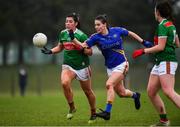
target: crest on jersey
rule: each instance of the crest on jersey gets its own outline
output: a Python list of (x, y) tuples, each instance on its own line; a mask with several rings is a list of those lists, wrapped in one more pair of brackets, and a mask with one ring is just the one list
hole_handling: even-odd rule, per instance
[(117, 38), (117, 34), (115, 34), (114, 33), (113, 38)]

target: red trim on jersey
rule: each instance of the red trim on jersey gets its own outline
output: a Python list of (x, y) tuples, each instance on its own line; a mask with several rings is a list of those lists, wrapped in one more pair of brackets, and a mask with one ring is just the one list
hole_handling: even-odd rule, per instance
[(91, 78), (91, 69), (89, 65), (88, 70), (88, 71)]
[(72, 42), (65, 42), (63, 43), (64, 49), (69, 50), (81, 50), (83, 48), (79, 45), (75, 44)]
[(170, 22), (166, 22), (164, 25), (167, 27), (173, 26), (173, 23), (169, 21)]
[(157, 45), (158, 45), (158, 36), (154, 36), (154, 44)]
[(169, 74), (170, 74), (170, 62), (166, 62), (166, 73)]

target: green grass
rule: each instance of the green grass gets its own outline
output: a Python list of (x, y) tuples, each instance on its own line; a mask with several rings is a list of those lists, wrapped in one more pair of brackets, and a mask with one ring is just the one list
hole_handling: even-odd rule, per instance
[[(42, 93), (44, 95), (38, 96), (27, 92), (27, 96), (23, 97), (18, 96), (12, 97), (6, 94), (0, 96), (0, 126), (6, 125), (7, 126), (22, 126), (26, 125), (31, 126), (47, 126), (45, 125), (52, 126), (88, 126), (87, 122), (89, 118), (89, 106), (86, 98), (82, 91), (75, 90), (74, 93), (75, 97), (74, 98), (77, 109), (77, 111), (74, 116), (73, 120), (66, 120), (66, 114), (68, 110), (68, 107), (62, 91), (58, 91)], [(106, 121), (99, 119), (92, 126), (119, 126), (134, 125), (136, 126), (143, 125), (141, 126), (153, 124), (158, 121), (158, 116), (155, 110), (151, 104), (147, 96), (146, 92), (142, 92), (142, 96), (141, 100), (142, 102), (142, 106), (140, 110), (136, 110), (134, 107), (134, 101), (130, 98), (119, 98), (117, 95), (113, 105), (112, 116), (111, 121)], [(168, 116), (170, 118), (172, 125), (180, 125), (180, 110), (175, 107), (166, 97), (162, 95), (164, 101), (167, 108)], [(97, 107), (104, 108), (105, 105), (106, 95), (105, 89), (100, 90), (96, 89), (95, 92), (97, 99)]]

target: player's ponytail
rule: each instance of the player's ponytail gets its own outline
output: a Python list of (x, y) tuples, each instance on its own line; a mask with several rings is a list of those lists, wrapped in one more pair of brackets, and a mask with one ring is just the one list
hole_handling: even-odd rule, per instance
[(80, 18), (79, 14), (78, 14), (74, 12), (70, 14), (65, 17), (72, 17), (75, 22), (78, 23), (76, 27), (79, 29), (80, 29)]
[(167, 0), (159, 0), (156, 4), (155, 8), (157, 9), (155, 10), (158, 10), (161, 16), (162, 17), (172, 21), (173, 22), (174, 22), (173, 11), (172, 7), (169, 1)]
[(103, 15), (98, 15), (95, 19), (95, 20), (99, 20), (100, 21), (104, 24), (106, 23), (107, 28), (109, 29), (109, 25), (107, 19), (107, 15), (105, 14), (101, 14)]

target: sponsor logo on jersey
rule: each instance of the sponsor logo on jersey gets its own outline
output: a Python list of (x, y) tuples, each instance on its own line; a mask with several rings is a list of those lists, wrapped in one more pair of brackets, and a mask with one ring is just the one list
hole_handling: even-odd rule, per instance
[(114, 33), (113, 38), (117, 38), (117, 34), (115, 34)]
[(101, 48), (104, 49), (112, 48), (116, 46), (119, 46), (121, 44), (118, 42), (110, 44), (103, 44)]
[(81, 46), (78, 45), (73, 43), (74, 42), (65, 42), (63, 43), (64, 49), (69, 50), (81, 50), (82, 49)]

